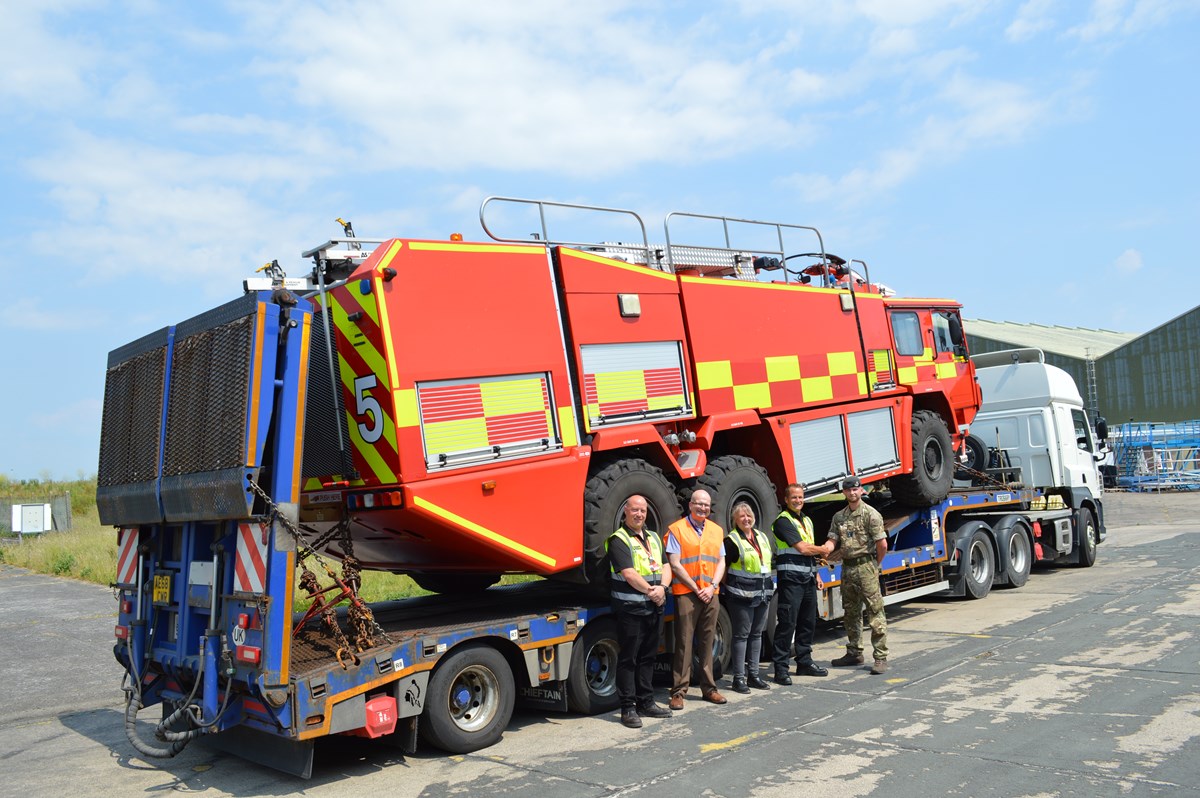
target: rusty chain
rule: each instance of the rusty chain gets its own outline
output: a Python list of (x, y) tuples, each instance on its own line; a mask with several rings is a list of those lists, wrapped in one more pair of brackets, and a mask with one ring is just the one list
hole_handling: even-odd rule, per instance
[[(349, 526), (344, 518), (322, 535), (307, 527), (302, 528), (317, 538), (312, 544), (306, 542), (299, 526), (290, 519), (255, 481), (248, 480), (251, 489), (265, 503), (270, 519), (277, 519), (295, 540), (298, 552), (297, 562), (301, 569), (300, 585), (309, 595), (322, 616), (322, 624), (338, 646), (335, 655), (344, 670), (348, 666), (344, 658), (348, 656), (354, 664), (360, 663), (357, 654), (375, 646), (373, 631), (389, 643), (394, 642), (376, 620), (371, 609), (358, 595), (361, 584), (361, 565), (354, 555)], [(322, 594), (333, 588), (323, 588), (318, 578), (305, 562), (309, 557), (313, 558), (342, 591), (336, 600), (326, 603)], [(337, 544), (343, 553), (341, 573), (340, 577), (319, 553), (319, 549), (335, 538), (339, 538)], [(338, 623), (335, 607), (343, 598), (348, 599), (347, 621), (355, 638), (352, 645)], [(303, 621), (294, 633), (304, 626)]]

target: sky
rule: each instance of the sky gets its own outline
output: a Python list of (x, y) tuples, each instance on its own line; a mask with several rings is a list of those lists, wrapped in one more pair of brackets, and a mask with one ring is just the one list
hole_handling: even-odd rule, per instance
[[(906, 296), (952, 297), (970, 318), (1144, 332), (1200, 304), (1200, 46), (1200, 0), (821, 0), (730, 0), (726, 2), (493, 0), (190, 3), (43, 0), (11, 4), (0, 17), (1, 219), (10, 251), (0, 266), (11, 295), (0, 322), (4, 336), (0, 474), (11, 479), (90, 476), (96, 472), (107, 352), (239, 295), (242, 279), (273, 258), (295, 277), (308, 271), (299, 253), (341, 233), (335, 218), (349, 218), (360, 236), (484, 240), (478, 209), (485, 196), (501, 195), (631, 209), (645, 218), (651, 241), (661, 241), (664, 215), (679, 211), (815, 226), (827, 251), (869, 263), (872, 277)], [(589, 231), (589, 240), (612, 240), (611, 219)], [(516, 238), (532, 232), (501, 213)]]

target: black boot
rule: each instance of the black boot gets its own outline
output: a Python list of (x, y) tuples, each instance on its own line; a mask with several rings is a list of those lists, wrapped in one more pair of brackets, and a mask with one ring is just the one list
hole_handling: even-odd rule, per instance
[(746, 694), (750, 692), (750, 690), (745, 677), (739, 676), (734, 676), (732, 683), (732, 690), (737, 693), (742, 694)]

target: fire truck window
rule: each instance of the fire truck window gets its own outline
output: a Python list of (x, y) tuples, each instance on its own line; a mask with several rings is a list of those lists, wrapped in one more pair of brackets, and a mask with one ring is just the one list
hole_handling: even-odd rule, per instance
[(953, 338), (949, 319), (947, 315), (943, 313), (935, 313), (933, 316), (934, 336), (937, 352), (954, 352), (954, 347)]
[(891, 314), (892, 325), (897, 354), (904, 356), (920, 356), (924, 354), (924, 347), (918, 315), (913, 312), (896, 312)]

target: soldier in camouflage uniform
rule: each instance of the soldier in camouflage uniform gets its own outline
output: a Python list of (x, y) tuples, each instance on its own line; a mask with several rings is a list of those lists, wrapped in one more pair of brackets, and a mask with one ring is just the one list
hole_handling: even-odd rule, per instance
[(848, 505), (833, 516), (825, 547), (830, 554), (838, 547), (842, 554), (842, 600), (847, 641), (847, 653), (831, 662), (834, 667), (856, 666), (864, 662), (862, 639), (863, 606), (867, 611), (867, 620), (872, 632), (871, 638), (874, 660), (871, 674), (886, 673), (888, 654), (884, 606), (879, 584), (880, 566), (887, 551), (887, 537), (881, 514), (862, 501), (863, 490), (859, 478), (852, 476), (843, 480), (842, 487)]

